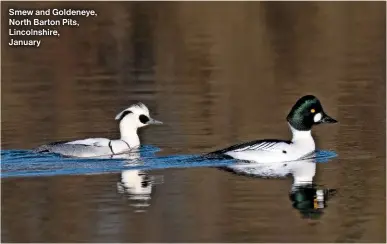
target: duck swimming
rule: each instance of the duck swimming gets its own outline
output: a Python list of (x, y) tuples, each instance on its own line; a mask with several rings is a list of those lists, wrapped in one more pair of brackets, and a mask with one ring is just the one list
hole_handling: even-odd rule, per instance
[(90, 157), (111, 156), (124, 153), (140, 146), (140, 140), (136, 129), (149, 125), (156, 124), (161, 124), (163, 123), (150, 117), (148, 108), (142, 103), (136, 103), (122, 111), (114, 119), (119, 121), (120, 135), (121, 135), (120, 139), (95, 138), (91, 138), (72, 141), (65, 141), (55, 142), (40, 146), (33, 151), (40, 153), (46, 152), (55, 153), (65, 156), (78, 157)]
[(252, 161), (266, 163), (283, 162), (297, 160), (315, 151), (315, 143), (311, 133), (311, 130), (314, 125), (322, 124), (337, 123), (337, 121), (329, 116), (325, 113), (319, 99), (312, 95), (306, 95), (299, 99), (292, 108), (287, 117), (288, 124), (292, 133), (292, 137), (291, 141), (274, 139), (258, 140), (253, 141), (236, 145), (210, 153), (209, 155), (221, 155), (233, 158), (234, 159)]

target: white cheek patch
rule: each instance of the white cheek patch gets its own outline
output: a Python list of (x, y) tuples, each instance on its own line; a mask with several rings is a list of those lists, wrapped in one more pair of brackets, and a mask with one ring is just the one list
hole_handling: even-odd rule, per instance
[(321, 113), (317, 113), (316, 115), (315, 113), (314, 120), (315, 124), (316, 123), (320, 121), (322, 117), (322, 114)]

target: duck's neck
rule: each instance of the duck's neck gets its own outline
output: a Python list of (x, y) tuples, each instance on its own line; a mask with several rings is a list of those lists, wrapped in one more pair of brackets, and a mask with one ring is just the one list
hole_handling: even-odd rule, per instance
[(295, 143), (302, 143), (313, 144), (313, 148), (314, 146), (314, 140), (311, 133), (311, 130), (305, 131), (298, 130), (293, 127), (289, 124), (290, 129), (292, 133), (292, 142)]
[(132, 148), (138, 147), (140, 144), (139, 136), (138, 136), (136, 127), (132, 127), (123, 125), (120, 125), (120, 131), (121, 137), (120, 139), (124, 141)]

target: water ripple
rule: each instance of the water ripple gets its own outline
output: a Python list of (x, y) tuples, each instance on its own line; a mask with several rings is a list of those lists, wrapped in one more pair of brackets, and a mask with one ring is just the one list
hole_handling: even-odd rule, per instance
[[(1, 150), (1, 178), (13, 177), (69, 175), (92, 174), (114, 173), (126, 170), (153, 170), (160, 169), (181, 168), (214, 167), (229, 166), (235, 164), (236, 160), (226, 159), (211, 159), (198, 155), (182, 155), (156, 156), (155, 153), (161, 150), (159, 148), (147, 145), (140, 148), (139, 155), (133, 155), (127, 159), (97, 159), (75, 158), (65, 158), (55, 154), (38, 154), (28, 150)], [(337, 156), (335, 152), (319, 150), (316, 154), (316, 162), (321, 163), (327, 162), (328, 160)]]

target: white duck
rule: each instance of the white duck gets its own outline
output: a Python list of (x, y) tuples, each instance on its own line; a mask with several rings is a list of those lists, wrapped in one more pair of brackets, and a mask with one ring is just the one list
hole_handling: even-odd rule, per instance
[(127, 152), (140, 146), (140, 140), (136, 129), (153, 124), (162, 124), (162, 122), (151, 118), (147, 107), (142, 103), (137, 103), (127, 108), (118, 114), (114, 119), (119, 121), (120, 132), (121, 138), (113, 140), (105, 138), (91, 138), (73, 141), (61, 141), (43, 145), (34, 150), (34, 151), (39, 153), (44, 152), (58, 153), (64, 156), (81, 157), (107, 157)]

